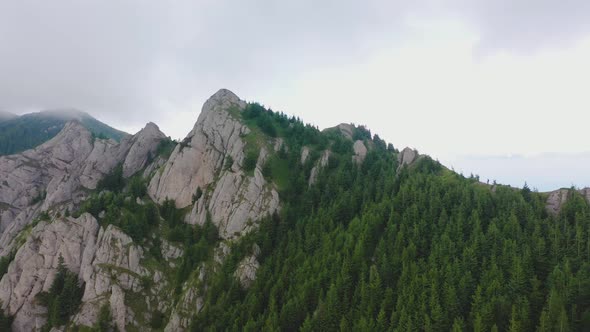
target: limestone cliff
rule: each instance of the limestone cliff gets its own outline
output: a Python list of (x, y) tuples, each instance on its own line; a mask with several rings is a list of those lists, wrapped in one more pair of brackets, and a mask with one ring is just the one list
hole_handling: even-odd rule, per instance
[[(7, 274), (0, 280), (0, 300), (3, 304), (3, 310), (14, 317), (13, 331), (29, 331), (41, 329), (46, 320), (46, 309), (38, 304), (35, 298), (40, 292), (49, 290), (57, 272), (58, 258), (62, 257), (67, 268), (78, 275), (80, 282), (84, 287), (84, 293), (80, 310), (72, 319), (73, 324), (91, 326), (96, 322), (99, 309), (104, 304), (110, 306), (114, 322), (120, 331), (125, 331), (128, 325), (137, 325), (138, 316), (149, 315), (150, 312), (134, 312), (126, 303), (127, 294), (141, 293), (147, 307), (154, 306), (159, 310), (165, 310), (170, 304), (166, 297), (157, 295), (167, 284), (160, 271), (150, 271), (142, 266), (143, 249), (134, 243), (130, 237), (114, 226), (100, 227), (95, 218), (88, 214), (84, 214), (77, 219), (65, 218), (48, 222), (42, 221), (32, 229), (25, 243), (18, 249), (14, 261), (10, 264)], [(144, 279), (156, 279), (158, 285), (150, 290), (145, 289)]]
[[(150, 123), (134, 136), (126, 136), (120, 143), (96, 138), (78, 122), (71, 122), (53, 139), (38, 147), (18, 155), (0, 157), (0, 257), (14, 252), (15, 256), (6, 273), (0, 280), (0, 300), (5, 313), (14, 316), (13, 330), (18, 331), (38, 330), (46, 323), (46, 309), (35, 300), (38, 293), (49, 289), (56, 275), (58, 259), (61, 255), (68, 269), (78, 275), (83, 291), (82, 304), (71, 320), (72, 325), (91, 326), (97, 321), (99, 309), (106, 305), (110, 308), (115, 326), (122, 332), (132, 326), (145, 328), (153, 315), (166, 315), (167, 331), (180, 331), (188, 327), (190, 317), (198, 312), (205, 287), (198, 287), (207, 275), (217, 271), (230, 251), (229, 241), (233, 241), (255, 228), (260, 219), (279, 210), (279, 197), (275, 185), (262, 176), (262, 169), (271, 154), (287, 148), (281, 138), (265, 141), (263, 136), (254, 142), (251, 129), (241, 120), (240, 112), (248, 105), (229, 90), (220, 90), (206, 102), (194, 127), (185, 139), (174, 148), (169, 158), (157, 156), (158, 146), (165, 137), (155, 124)], [(158, 238), (160, 256), (166, 263), (145, 263), (147, 250), (153, 253), (155, 238), (139, 244), (113, 224), (101, 227), (98, 220), (90, 214), (82, 214), (79, 218), (59, 217), (67, 212), (74, 212), (96, 187), (100, 180), (120, 164), (125, 179), (139, 173), (149, 180), (148, 193), (155, 202), (160, 203), (169, 198), (186, 213), (184, 220), (191, 224), (204, 224), (208, 217), (218, 228), (223, 241), (218, 244), (212, 264), (203, 265), (181, 286), (182, 292), (178, 298), (170, 297), (171, 278), (182, 257), (183, 249)], [(258, 264), (256, 258), (259, 248), (241, 261), (234, 275), (245, 288), (254, 281)], [(254, 170), (244, 171), (245, 150), (256, 148), (258, 156)], [(49, 214), (39, 221), (41, 212)], [(138, 197), (137, 204), (145, 204)]]
[(40, 211), (58, 211), (73, 210), (86, 197), (89, 190), (95, 189), (99, 181), (119, 164), (123, 164), (124, 176), (131, 176), (146, 166), (151, 155), (155, 154), (159, 141), (165, 137), (154, 124), (149, 124), (135, 135), (128, 135), (119, 143), (114, 141), (95, 138), (86, 128), (76, 121), (68, 122), (59, 134), (49, 141), (34, 149), (26, 151), (20, 154), (0, 157), (0, 256), (4, 256), (12, 247), (11, 242), (19, 232), (37, 216)]
[[(207, 100), (194, 127), (182, 143), (178, 145), (160, 172), (156, 173), (150, 182), (149, 193), (154, 200), (161, 203), (167, 198), (174, 200), (177, 207), (182, 208), (192, 205), (192, 210), (186, 221), (192, 224), (203, 224), (209, 215), (220, 231), (221, 237), (228, 239), (241, 235), (252, 229), (252, 223), (267, 215), (274, 213), (279, 207), (279, 196), (273, 186), (265, 180), (261, 173), (261, 169), (269, 152), (263, 147), (260, 152), (256, 168), (252, 174), (245, 173), (243, 166), (247, 144), (244, 137), (252, 131), (239, 120), (239, 112), (245, 108), (247, 104), (230, 91), (222, 89)], [(193, 202), (193, 197), (199, 189), (204, 194)]]

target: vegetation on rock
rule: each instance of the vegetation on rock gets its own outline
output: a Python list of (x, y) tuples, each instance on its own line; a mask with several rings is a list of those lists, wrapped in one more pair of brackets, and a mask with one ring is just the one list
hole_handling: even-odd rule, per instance
[(69, 271), (64, 264), (63, 256), (59, 256), (59, 261), (56, 275), (52, 285), (48, 292), (42, 292), (37, 295), (39, 302), (46, 307), (48, 312), (47, 317), (47, 321), (42, 330), (49, 331), (54, 327), (66, 325), (69, 321), (70, 316), (76, 312), (80, 304), (84, 289), (80, 286), (77, 275)]
[[(256, 221), (254, 229), (224, 242), (207, 209), (197, 225), (186, 224), (187, 216), (200, 206), (178, 209), (171, 198), (154, 203), (147, 194), (147, 180), (138, 175), (125, 179), (120, 165), (103, 178), (76, 214), (87, 212), (95, 216), (101, 226), (114, 225), (130, 236), (143, 249), (141, 263), (147, 274), (135, 273), (141, 285), (139, 292), (126, 289), (125, 305), (132, 307), (138, 324), (158, 330), (164, 328), (175, 310), (182, 307), (184, 298), (198, 298), (199, 308), (190, 303), (190, 330), (257, 331), (266, 330), (307, 331), (583, 331), (590, 329), (590, 207), (586, 199), (572, 188), (558, 215), (546, 213), (546, 195), (529, 190), (480, 183), (477, 177), (458, 175), (425, 155), (399, 167), (399, 151), (365, 128), (345, 125), (346, 135), (338, 127), (322, 132), (298, 119), (268, 110), (258, 104), (247, 104), (241, 112), (227, 111), (248, 126), (249, 131), (240, 138), (245, 142), (242, 166), (246, 176), (252, 176), (259, 159), (266, 159), (260, 167), (265, 180), (280, 193), (280, 211)], [(65, 325), (80, 303), (81, 289), (76, 275), (67, 270), (61, 259), (51, 291), (38, 295), (39, 302), (49, 308), (46, 329)], [(235, 274), (242, 261), (256, 260), (255, 278), (245, 286)], [(101, 307), (95, 330), (109, 330), (114, 315), (106, 305)], [(151, 307), (144, 302), (156, 292), (164, 293), (171, 306)], [(191, 191), (193, 204), (210, 199), (213, 185)], [(166, 158), (177, 143), (163, 140), (156, 154)], [(218, 172), (231, 172), (234, 159), (221, 155)], [(360, 141), (367, 151), (360, 162), (355, 158), (354, 142)], [(5, 272), (12, 257), (0, 258), (0, 276)], [(164, 254), (171, 245), (180, 248), (175, 256)], [(0, 311), (0, 327), (8, 320)], [(188, 148), (188, 140), (178, 143)], [(162, 279), (153, 278), (156, 270)]]

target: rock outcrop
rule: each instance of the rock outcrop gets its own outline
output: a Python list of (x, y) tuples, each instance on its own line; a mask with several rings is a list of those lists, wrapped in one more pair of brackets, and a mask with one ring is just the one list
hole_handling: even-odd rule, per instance
[[(205, 224), (208, 214), (219, 229), (221, 236), (226, 240), (246, 233), (253, 228), (254, 222), (267, 215), (274, 213), (279, 207), (278, 193), (271, 184), (266, 182), (261, 171), (268, 154), (267, 148), (261, 147), (256, 167), (251, 175), (246, 173), (243, 169), (245, 142), (243, 138), (250, 133), (250, 129), (239, 120), (239, 113), (247, 104), (230, 91), (222, 89), (212, 96), (204, 105), (195, 126), (182, 143), (178, 145), (160, 172), (156, 173), (149, 185), (149, 194), (155, 201), (162, 202), (167, 198), (175, 201), (177, 207), (182, 208), (193, 205), (191, 213), (186, 221), (193, 224)], [(193, 202), (193, 198), (199, 187), (204, 194), (197, 200)]]
[(159, 143), (167, 137), (159, 130), (158, 126), (150, 122), (139, 132), (130, 139), (128, 144), (131, 146), (123, 163), (123, 177), (130, 177), (140, 170), (145, 168), (150, 160), (155, 156)]
[(363, 162), (367, 154), (367, 148), (363, 142), (364, 141), (358, 140), (356, 140), (353, 146), (354, 154), (352, 158), (353, 162), (359, 164)]
[(407, 165), (411, 165), (412, 164), (419, 159), (420, 156), (417, 151), (408, 147), (406, 147), (399, 153), (398, 158), (398, 167), (397, 171), (398, 171), (403, 167)]
[(339, 124), (336, 128), (347, 138), (352, 140), (353, 139), (354, 127), (352, 124), (342, 123), (343, 124)]
[[(14, 260), (9, 266), (7, 274), (0, 280), (0, 300), (3, 304), (4, 311), (14, 316), (13, 331), (29, 331), (41, 328), (45, 322), (46, 309), (38, 304), (35, 298), (40, 292), (49, 290), (56, 275), (59, 256), (63, 257), (66, 267), (79, 276), (80, 283), (84, 286), (81, 309), (71, 320), (77, 325), (92, 326), (96, 322), (99, 309), (104, 304), (109, 304), (114, 322), (120, 331), (125, 331), (127, 325), (136, 325), (135, 316), (142, 313), (135, 313), (124, 303), (127, 292), (136, 293), (145, 290), (141, 280), (150, 276), (147, 269), (142, 266), (143, 249), (135, 244), (130, 237), (114, 226), (110, 225), (105, 228), (101, 228), (94, 217), (88, 214), (84, 214), (77, 219), (71, 218), (59, 219), (52, 222), (41, 222), (32, 229), (26, 241), (17, 252)], [(167, 308), (166, 299), (161, 297), (150, 300), (150, 296), (166, 285), (166, 281), (160, 278), (158, 285), (144, 296), (148, 306), (154, 303), (163, 303), (161, 310)]]
[(198, 187), (203, 189), (214, 182), (216, 174), (223, 168), (225, 157), (230, 157), (235, 161), (231, 168), (236, 170), (240, 168), (244, 156), (243, 152), (245, 144), (240, 137), (247, 134), (251, 131), (229, 112), (232, 109), (239, 112), (247, 105), (229, 90), (221, 90), (208, 99), (203, 107), (196, 124), (190, 133), (173, 151), (161, 174), (156, 174), (150, 183), (149, 190), (150, 196), (158, 202), (162, 202), (167, 198), (174, 200), (179, 208), (191, 205), (192, 197)]
[(155, 125), (149, 124), (134, 136), (128, 135), (119, 144), (115, 141), (95, 138), (83, 125), (75, 120), (66, 124), (60, 133), (50, 140), (34, 149), (26, 151), (20, 154), (0, 157), (0, 256), (4, 256), (11, 247), (10, 242), (23, 227), (30, 223), (39, 211), (74, 209), (87, 195), (88, 190), (95, 189), (99, 181), (119, 164), (123, 165), (125, 176), (133, 175), (147, 165), (148, 160), (155, 152), (160, 141), (164, 136)]
[(323, 132), (336, 131), (343, 135), (346, 139), (353, 140), (355, 127), (354, 125), (346, 123), (342, 123), (338, 125), (337, 126), (324, 129)]
[[(548, 213), (554, 216), (558, 215), (561, 210), (563, 206), (567, 201), (569, 197), (571, 189), (559, 189), (549, 193), (546, 203), (546, 209)], [(590, 205), (590, 188), (585, 188), (577, 191), (578, 193), (584, 197)]]
[(256, 279), (256, 273), (260, 265), (257, 259), (258, 255), (260, 255), (260, 248), (255, 244), (252, 249), (252, 254), (246, 257), (239, 263), (235, 273), (235, 275), (238, 279), (242, 287), (246, 289), (249, 288)]
[(0, 300), (3, 304), (3, 310), (14, 317), (13, 331), (30, 331), (41, 328), (45, 322), (46, 309), (36, 303), (35, 298), (38, 293), (49, 290), (57, 272), (58, 258), (62, 256), (67, 267), (75, 273), (79, 273), (84, 257), (91, 254), (86, 252), (94, 250), (98, 225), (95, 219), (86, 214), (77, 220), (59, 221), (52, 223), (42, 222), (34, 228), (24, 244), (17, 252), (14, 260), (9, 266), (7, 274), (0, 281)]

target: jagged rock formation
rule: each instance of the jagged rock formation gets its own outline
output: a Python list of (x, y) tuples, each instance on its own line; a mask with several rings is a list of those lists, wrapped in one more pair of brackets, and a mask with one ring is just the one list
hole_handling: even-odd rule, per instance
[(26, 151), (20, 154), (0, 157), (0, 255), (5, 255), (13, 238), (25, 226), (41, 211), (52, 209), (62, 210), (75, 208), (87, 195), (87, 191), (96, 188), (98, 181), (122, 162), (127, 177), (144, 168), (150, 156), (155, 154), (159, 141), (165, 137), (154, 124), (149, 124), (134, 136), (126, 136), (119, 144), (113, 140), (96, 139), (86, 128), (75, 120), (67, 124), (59, 134), (49, 141), (32, 150)]
[(399, 171), (403, 166), (412, 164), (419, 159), (420, 156), (417, 151), (408, 147), (406, 147), (399, 153), (398, 158), (398, 167), (397, 171)]
[[(48, 290), (55, 276), (59, 255), (63, 256), (66, 266), (79, 277), (85, 288), (81, 306), (71, 321), (77, 325), (91, 326), (96, 322), (99, 307), (109, 304), (115, 325), (122, 331), (131, 326), (145, 326), (152, 312), (169, 313), (167, 332), (187, 329), (189, 321), (188, 313), (198, 312), (202, 297), (202, 290), (189, 280), (184, 284), (182, 295), (176, 304), (167, 299), (168, 276), (163, 271), (142, 265), (145, 250), (115, 226), (100, 227), (94, 217), (86, 213), (77, 219), (57, 217), (58, 212), (73, 211), (97, 185), (100, 180), (120, 164), (125, 178), (142, 171), (144, 177), (153, 176), (148, 189), (149, 194), (157, 203), (172, 198), (178, 207), (193, 206), (186, 216), (186, 222), (203, 224), (209, 216), (218, 227), (222, 239), (235, 239), (253, 229), (261, 218), (278, 210), (279, 198), (275, 187), (263, 177), (262, 169), (270, 154), (287, 148), (280, 137), (261, 145), (255, 169), (247, 173), (243, 168), (247, 145), (245, 137), (252, 131), (239, 120), (239, 112), (247, 105), (228, 90), (220, 90), (206, 102), (195, 126), (184, 141), (178, 144), (167, 161), (155, 155), (159, 144), (165, 137), (154, 124), (150, 123), (136, 135), (125, 137), (120, 143), (96, 138), (77, 121), (70, 122), (54, 138), (38, 147), (18, 155), (0, 157), (0, 255), (4, 256), (15, 249), (16, 255), (6, 274), (0, 281), (0, 296), (5, 312), (15, 317), (13, 328), (16, 332), (40, 329), (45, 321), (46, 309), (36, 303), (35, 298), (39, 292)], [(242, 261), (234, 274), (245, 288), (254, 280), (258, 264), (255, 249), (253, 254)], [(171, 269), (176, 267), (184, 250), (161, 240), (161, 255)], [(127, 302), (128, 294), (141, 294), (148, 312), (134, 312)], [(229, 253), (229, 246), (221, 241), (215, 255), (215, 263), (218, 268)], [(32, 222), (41, 211), (50, 211), (51, 222), (43, 221), (31, 226)], [(197, 279), (203, 281), (205, 274), (213, 272), (202, 266)], [(203, 191), (202, 197), (193, 202), (197, 187)], [(154, 286), (144, 290), (145, 280), (151, 280)], [(327, 155), (319, 165), (327, 164)], [(137, 205), (145, 203), (137, 197)]]
[(353, 139), (354, 127), (352, 124), (342, 123), (335, 127), (345, 136), (345, 137), (351, 140)]
[[(561, 210), (562, 206), (567, 202), (570, 193), (570, 189), (559, 189), (549, 193), (546, 203), (546, 209), (549, 214), (554, 215), (558, 215)], [(590, 203), (590, 188), (585, 188), (577, 191), (580, 194)]]
[[(56, 274), (59, 256), (63, 257), (67, 268), (76, 274), (84, 288), (81, 307), (70, 319), (72, 325), (94, 326), (101, 307), (106, 305), (110, 308), (114, 325), (121, 331), (148, 328), (153, 317), (162, 317), (160, 327), (168, 331), (182, 331), (188, 328), (192, 318), (202, 310), (213, 280), (229, 260), (233, 268), (231, 274), (245, 290), (250, 288), (256, 279), (259, 268), (260, 249), (255, 243), (247, 253), (231, 252), (242, 236), (254, 229), (262, 218), (279, 210), (279, 196), (276, 186), (270, 179), (278, 181), (277, 172), (271, 167), (270, 175), (262, 170), (286, 161), (279, 156), (289, 149), (292, 137), (266, 137), (258, 128), (243, 121), (240, 113), (249, 106), (230, 91), (221, 89), (206, 102), (196, 123), (186, 138), (175, 147), (170, 157), (157, 156), (158, 145), (166, 137), (152, 122), (134, 136), (127, 136), (118, 143), (113, 140), (97, 139), (78, 122), (69, 122), (58, 136), (37, 148), (18, 155), (0, 157), (0, 257), (13, 251), (17, 254), (0, 281), (0, 299), (4, 312), (15, 317), (13, 329), (17, 331), (39, 330), (46, 320), (47, 310), (36, 301), (37, 294), (50, 288)], [(125, 178), (140, 174), (149, 181), (148, 197), (135, 197), (125, 191), (115, 194), (122, 203), (146, 207), (154, 200), (159, 203), (172, 198), (186, 223), (204, 225), (209, 219), (217, 226), (221, 240), (215, 235), (205, 246), (206, 257), (188, 263), (191, 252), (200, 244), (169, 237), (170, 242), (160, 238), (159, 230), (186, 230), (186, 224), (174, 229), (169, 219), (154, 222), (141, 240), (135, 241), (121, 229), (106, 223), (119, 221), (112, 211), (94, 211), (103, 226), (90, 214), (83, 214), (77, 218), (60, 218), (57, 212), (73, 211), (96, 188), (99, 181), (119, 164)], [(333, 127), (353, 144), (353, 155), (332, 151), (310, 143), (288, 159), (296, 164), (300, 176), (311, 169), (307, 182), (310, 187), (318, 182), (320, 173), (332, 159), (334, 165), (343, 160), (361, 165), (375, 145), (360, 129), (347, 123)], [(568, 190), (562, 189), (548, 194), (547, 207), (549, 213), (557, 215), (569, 196)], [(415, 164), (421, 157), (416, 150), (406, 148), (398, 154), (399, 169)], [(49, 220), (39, 222), (37, 218), (42, 211), (49, 211)], [(590, 188), (579, 191), (590, 203)], [(188, 274), (180, 278), (176, 275), (185, 266)], [(353, 141), (354, 136), (361, 136), (365, 139)]]
[[(75, 324), (91, 326), (96, 322), (100, 306), (106, 303), (110, 305), (114, 321), (120, 331), (125, 331), (127, 325), (136, 325), (135, 316), (142, 313), (135, 313), (125, 305), (125, 292), (138, 292), (142, 290), (142, 277), (148, 276), (148, 270), (140, 265), (144, 250), (133, 243), (130, 237), (111, 225), (106, 228), (100, 228), (95, 218), (88, 214), (84, 214), (77, 219), (67, 218), (56, 220), (50, 223), (43, 221), (33, 228), (24, 245), (17, 251), (14, 261), (10, 266), (7, 273), (0, 282), (0, 298), (4, 310), (15, 317), (13, 331), (28, 331), (41, 328), (45, 322), (46, 309), (38, 304), (35, 298), (38, 293), (49, 290), (57, 271), (58, 259), (61, 255), (68, 269), (79, 275), (81, 282), (85, 285), (82, 305), (78, 313), (72, 320)], [(166, 298), (152, 298), (156, 292), (167, 284), (160, 275), (159, 283), (146, 297), (146, 302), (160, 303), (165, 310)]]
[(245, 102), (241, 101), (236, 95), (227, 90), (220, 90), (205, 103), (193, 129), (183, 141), (172, 153), (161, 174), (157, 174), (151, 181), (149, 189), (150, 194), (157, 202), (162, 202), (167, 198), (173, 199), (179, 208), (185, 207), (191, 204), (192, 196), (199, 187), (203, 189), (214, 181), (217, 171), (222, 168), (226, 155), (231, 156), (234, 161), (232, 168), (238, 169), (241, 165), (244, 156), (243, 151), (245, 145), (240, 137), (249, 133), (249, 129), (228, 112), (232, 107), (239, 111), (245, 107)]
[(13, 331), (30, 331), (34, 329), (40, 329), (45, 322), (46, 309), (38, 305), (35, 296), (42, 291), (48, 291), (57, 272), (58, 258), (62, 256), (68, 269), (78, 274), (82, 282), (86, 284), (81, 312), (73, 319), (76, 323), (89, 326), (94, 324), (101, 303), (109, 299), (114, 305), (111, 309), (119, 329), (123, 331), (133, 315), (123, 304), (124, 296), (121, 289), (137, 290), (140, 285), (139, 277), (146, 274), (146, 270), (140, 267), (139, 263), (142, 254), (141, 249), (134, 245), (129, 237), (111, 225), (106, 230), (99, 227), (97, 221), (88, 213), (77, 219), (72, 218), (57, 220), (51, 223), (42, 222), (33, 228), (24, 245), (17, 251), (14, 262), (10, 265), (8, 272), (0, 282), (0, 297), (5, 311), (14, 316)]
[(154, 123), (150, 122), (136, 135), (131, 138), (128, 144), (131, 146), (123, 164), (123, 177), (130, 177), (140, 170), (145, 168), (152, 157), (154, 158), (159, 142), (167, 138)]
[[(236, 113), (244, 109), (247, 104), (230, 91), (222, 89), (207, 100), (193, 129), (183, 141), (173, 152), (162, 171), (154, 176), (150, 183), (149, 194), (156, 202), (162, 202), (168, 198), (174, 200), (177, 207), (183, 208), (193, 204), (192, 211), (187, 220), (191, 224), (203, 224), (209, 215), (218, 227), (223, 238), (228, 239), (249, 231), (253, 227), (250, 223), (276, 211), (279, 205), (278, 193), (262, 176), (261, 170), (269, 152), (263, 147), (260, 152), (257, 164), (252, 176), (243, 171), (245, 142), (242, 138), (250, 133), (250, 129), (236, 117)], [(198, 188), (206, 193), (195, 202), (191, 202)]]

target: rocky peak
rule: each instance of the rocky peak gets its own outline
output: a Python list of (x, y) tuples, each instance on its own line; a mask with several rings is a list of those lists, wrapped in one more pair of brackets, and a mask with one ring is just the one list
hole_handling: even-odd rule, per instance
[(151, 122), (149, 122), (145, 127), (132, 137), (129, 143), (130, 147), (123, 165), (123, 175), (127, 177), (131, 176), (146, 166), (150, 158), (154, 156), (158, 147), (160, 141), (166, 138), (165, 134), (161, 132), (158, 126)]
[(78, 120), (66, 122), (63, 128), (55, 137), (32, 150), (28, 150), (20, 154), (0, 157), (0, 218), (0, 256), (11, 250), (11, 244), (16, 235), (37, 216), (40, 211), (74, 209), (88, 194), (88, 190), (95, 189), (99, 181), (119, 164), (124, 164), (125, 176), (130, 176), (145, 167), (150, 154), (155, 152), (159, 142), (164, 136), (155, 126), (149, 125), (134, 136), (128, 136), (120, 142), (95, 138)]
[(61, 131), (53, 138), (34, 149), (23, 152), (23, 154), (31, 153), (41, 151), (48, 151), (60, 146), (73, 147), (79, 148), (83, 146), (88, 148), (92, 143), (92, 133), (77, 120), (71, 120), (66, 123)]
[(347, 138), (352, 140), (353, 139), (354, 127), (352, 124), (342, 123), (335, 127)]
[(241, 108), (245, 107), (245, 102), (241, 100), (238, 96), (231, 91), (226, 89), (220, 89), (207, 100), (204, 104), (202, 108), (201, 115), (208, 112), (213, 111), (226, 110), (235, 105)]
[[(206, 101), (193, 129), (175, 149), (162, 169), (153, 176), (148, 189), (150, 195), (156, 202), (162, 202), (168, 198), (174, 200), (177, 207), (182, 208), (193, 205), (191, 213), (187, 218), (188, 223), (204, 223), (208, 214), (220, 230), (220, 235), (226, 239), (234, 238), (252, 229), (254, 221), (262, 218), (278, 209), (278, 194), (272, 185), (267, 183), (261, 172), (262, 166), (268, 152), (265, 148), (261, 148), (258, 162), (253, 174), (246, 174), (242, 168), (246, 143), (242, 138), (250, 133), (250, 129), (240, 121), (234, 112), (243, 110), (247, 104), (229, 90), (221, 89)], [(204, 194), (197, 200), (193, 199), (199, 187)]]
[(148, 122), (144, 127), (144, 128), (140, 130), (137, 134), (139, 134), (143, 132), (150, 132), (155, 133), (153, 132), (161, 133), (158, 125), (152, 122)]
[(204, 188), (213, 182), (217, 171), (222, 166), (224, 159), (228, 156), (240, 165), (242, 161), (244, 144), (239, 137), (249, 132), (248, 128), (228, 112), (233, 107), (237, 107), (239, 111), (247, 105), (230, 91), (225, 89), (221, 89), (206, 101), (194, 126), (185, 139), (176, 147), (165, 166), (162, 174), (156, 174), (150, 183), (149, 192), (154, 200), (161, 202), (167, 198), (175, 200), (177, 207), (185, 207), (191, 204), (192, 196), (198, 188)]
[(404, 166), (413, 164), (419, 157), (420, 156), (417, 150), (406, 147), (399, 153), (398, 158), (398, 171)]
[(353, 140), (354, 129), (355, 129), (354, 125), (346, 123), (342, 123), (338, 125), (337, 126), (324, 129), (323, 132), (334, 131), (340, 132), (342, 135), (348, 139)]

